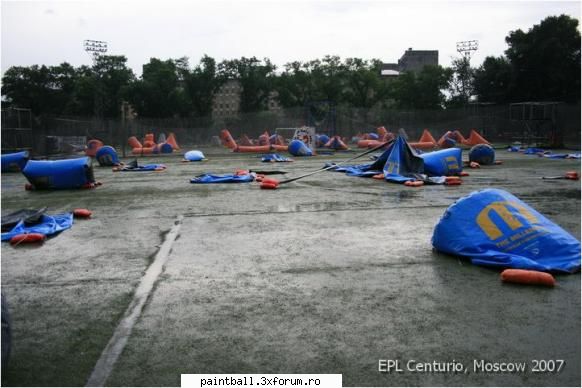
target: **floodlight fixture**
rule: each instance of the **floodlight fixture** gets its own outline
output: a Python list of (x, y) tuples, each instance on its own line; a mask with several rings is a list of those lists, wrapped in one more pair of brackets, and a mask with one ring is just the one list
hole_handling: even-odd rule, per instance
[(107, 52), (108, 46), (107, 42), (103, 41), (91, 40), (84, 40), (84, 47), (85, 51), (89, 52), (98, 53), (103, 53)]
[(456, 43), (456, 45), (457, 51), (467, 58), (471, 58), (470, 57), (474, 51), (478, 50), (478, 41), (476, 40), (472, 40), (468, 41), (461, 41)]

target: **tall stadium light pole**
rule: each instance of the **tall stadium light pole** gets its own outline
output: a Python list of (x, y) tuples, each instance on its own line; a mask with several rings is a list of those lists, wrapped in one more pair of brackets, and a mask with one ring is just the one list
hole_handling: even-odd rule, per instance
[(103, 96), (101, 92), (102, 87), (101, 82), (101, 76), (97, 71), (96, 66), (99, 56), (105, 54), (108, 49), (108, 43), (104, 41), (90, 40), (84, 40), (83, 44), (84, 46), (84, 50), (92, 57), (93, 65), (95, 72), (96, 81), (95, 100), (95, 104), (94, 111), (95, 115), (98, 119), (102, 119), (103, 109)]
[[(459, 53), (463, 56), (464, 65), (467, 67), (467, 72), (470, 67), (470, 59), (473, 53), (478, 50), (478, 40), (470, 40), (468, 41), (461, 41), (456, 43), (456, 48)], [(461, 81), (463, 93), (463, 96), (466, 96), (466, 90), (465, 77), (462, 77)], [(467, 101), (465, 101), (465, 105), (468, 100), (468, 95), (467, 97)]]

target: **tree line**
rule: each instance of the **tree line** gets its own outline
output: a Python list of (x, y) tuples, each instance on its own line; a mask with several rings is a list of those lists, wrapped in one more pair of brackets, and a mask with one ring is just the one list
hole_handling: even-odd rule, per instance
[(266, 111), (269, 96), (274, 92), (283, 108), (304, 106), (308, 101), (328, 100), (358, 108), (386, 107), (400, 109), (444, 109), (466, 105), (472, 97), (481, 102), (501, 103), (546, 100), (572, 102), (580, 102), (580, 36), (577, 19), (562, 15), (548, 17), (527, 31), (511, 31), (505, 39), (508, 47), (503, 56), (486, 58), (478, 68), (471, 67), (468, 58), (454, 59), (450, 67), (428, 66), (417, 72), (405, 72), (396, 77), (385, 78), (381, 76), (382, 61), (375, 59), (347, 58), (342, 61), (339, 56), (326, 56), (320, 59), (289, 62), (280, 70), (267, 58), (245, 57), (219, 62), (205, 54), (196, 65), (191, 66), (187, 57), (164, 60), (153, 58), (144, 66), (140, 78), (127, 66), (126, 56), (104, 55), (98, 57), (92, 66), (75, 67), (65, 62), (57, 66), (15, 66), (8, 69), (2, 78), (2, 103), (31, 109), (35, 115), (51, 114), (115, 118), (121, 115), (121, 101), (128, 101), (139, 116), (156, 118), (175, 117), (211, 117), (214, 94), (228, 79), (239, 80), (241, 89), (240, 112)]

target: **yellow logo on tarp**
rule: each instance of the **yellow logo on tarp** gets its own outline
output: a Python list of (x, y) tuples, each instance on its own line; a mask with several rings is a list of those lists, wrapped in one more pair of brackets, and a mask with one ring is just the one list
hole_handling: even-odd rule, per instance
[(459, 165), (457, 161), (457, 158), (453, 156), (449, 156), (445, 158), (445, 159), (448, 169), (452, 171), (457, 170), (459, 169)]
[(399, 167), (399, 163), (391, 161), (388, 163), (387, 172), (390, 174), (398, 174)]
[(498, 201), (490, 204), (479, 213), (476, 219), (477, 223), (483, 231), (491, 240), (495, 240), (503, 236), (503, 232), (501, 230), (492, 220), (490, 216), (491, 212), (495, 212), (512, 231), (520, 228), (524, 226), (522, 222), (515, 216), (515, 210), (526, 220), (533, 224), (537, 223), (538, 219), (523, 205), (519, 203), (511, 201)]

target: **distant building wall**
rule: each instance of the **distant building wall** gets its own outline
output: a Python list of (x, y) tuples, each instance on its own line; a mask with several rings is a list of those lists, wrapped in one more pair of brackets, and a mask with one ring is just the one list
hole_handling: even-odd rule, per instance
[(412, 48), (408, 48), (398, 62), (400, 71), (412, 71), (414, 72), (421, 71), (424, 66), (430, 65), (434, 66), (438, 65), (438, 50), (413, 50)]
[(214, 96), (212, 111), (212, 116), (215, 118), (230, 117), (237, 116), (240, 108), (240, 103), (241, 87), (238, 80), (228, 80), (221, 86)]
[(439, 65), (438, 58), (438, 50), (414, 50), (409, 47), (398, 61), (398, 63), (383, 63), (380, 74), (383, 78), (398, 76), (400, 73), (408, 71), (417, 72), (421, 71), (423, 67), (428, 65), (435, 66)]

